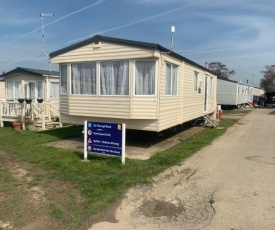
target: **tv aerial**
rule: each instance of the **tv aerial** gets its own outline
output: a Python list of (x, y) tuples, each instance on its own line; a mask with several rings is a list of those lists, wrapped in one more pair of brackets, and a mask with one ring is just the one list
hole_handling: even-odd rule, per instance
[(171, 26), (171, 47), (169, 51), (167, 52), (161, 52), (161, 56), (163, 54), (170, 54), (172, 52), (174, 40), (175, 26)]
[[(48, 17), (53, 16), (55, 15), (51, 13), (42, 13), (40, 14), (42, 25), (42, 47), (43, 51), (47, 57), (49, 61), (50, 64), (50, 57), (48, 53), (46, 52), (45, 47), (45, 38), (44, 23), (44, 17)], [(50, 66), (51, 68), (51, 65)]]

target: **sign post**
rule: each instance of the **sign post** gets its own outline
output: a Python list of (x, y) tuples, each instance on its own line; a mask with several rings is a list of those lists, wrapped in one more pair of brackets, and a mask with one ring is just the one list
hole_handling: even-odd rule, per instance
[(84, 160), (88, 160), (88, 152), (91, 152), (115, 156), (120, 156), (122, 159), (122, 164), (125, 164), (125, 131), (126, 129), (125, 124), (105, 123), (101, 122), (97, 122), (85, 121), (84, 128), (85, 132), (84, 145)]

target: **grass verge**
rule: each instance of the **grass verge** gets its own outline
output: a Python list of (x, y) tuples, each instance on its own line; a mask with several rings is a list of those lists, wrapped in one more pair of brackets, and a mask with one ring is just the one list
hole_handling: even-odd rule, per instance
[[(0, 150), (7, 154), (12, 154), (18, 162), (25, 162), (45, 171), (42, 182), (41, 176), (36, 176), (35, 185), (40, 184), (45, 180), (50, 181), (57, 178), (65, 183), (70, 183), (71, 187), (78, 191), (84, 199), (77, 199), (68, 191), (62, 191), (68, 202), (64, 205), (49, 202), (49, 204), (44, 206), (48, 211), (49, 217), (59, 222), (63, 229), (79, 229), (89, 222), (89, 217), (101, 211), (122, 195), (126, 189), (134, 185), (145, 183), (151, 183), (151, 178), (167, 168), (177, 164), (212, 142), (216, 138), (224, 133), (224, 132), (238, 120), (230, 119), (224, 119), (219, 123), (224, 129), (218, 129), (208, 128), (177, 145), (167, 150), (158, 153), (146, 161), (127, 159), (125, 165), (122, 165), (120, 158), (89, 155), (89, 162), (81, 162), (83, 154), (70, 150), (58, 148), (42, 145), (46, 143), (79, 135), (83, 131), (81, 127), (76, 126), (41, 132), (15, 132), (10, 128), (4, 128), (0, 129)], [(13, 180), (3, 173), (2, 181), (8, 181)], [(18, 186), (12, 185), (15, 190)]]

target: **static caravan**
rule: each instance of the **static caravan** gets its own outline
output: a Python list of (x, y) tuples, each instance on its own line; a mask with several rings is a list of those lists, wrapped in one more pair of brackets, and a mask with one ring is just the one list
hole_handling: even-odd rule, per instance
[(77, 124), (84, 124), (84, 120), (99, 122), (124, 123), (128, 129), (152, 131), (158, 132), (203, 116), (216, 114), (216, 88), (217, 76), (204, 67), (173, 52), (157, 44), (114, 38), (97, 35), (89, 39), (49, 54), (51, 62), (59, 64), (61, 76), (60, 83), (60, 115), (62, 123)]
[(17, 68), (1, 75), (0, 78), (4, 79), (5, 83), (5, 89), (6, 95), (5, 97), (7, 101), (13, 102), (17, 102), (18, 98), (31, 98), (34, 102), (38, 98), (45, 100), (43, 101), (58, 102), (59, 100), (59, 72), (55, 71), (50, 71), (33, 69), (18, 67)]
[(235, 81), (231, 80), (227, 80), (217, 79), (217, 102), (219, 105), (235, 107), (239, 108), (243, 106), (248, 104), (253, 100), (252, 95), (253, 89), (250, 85)]
[(262, 89), (257, 87), (254, 87), (253, 90), (253, 95), (255, 96), (259, 96), (265, 93), (266, 92)]
[(3, 100), (5, 100), (6, 97), (5, 94), (6, 96), (5, 91), (5, 81), (0, 78), (0, 101)]

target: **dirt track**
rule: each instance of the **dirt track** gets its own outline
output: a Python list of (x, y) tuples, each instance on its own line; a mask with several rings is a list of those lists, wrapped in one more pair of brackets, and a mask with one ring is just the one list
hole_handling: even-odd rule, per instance
[[(212, 229), (257, 230), (261, 229), (270, 230), (275, 229), (275, 182), (274, 178), (275, 168), (275, 157), (274, 153), (275, 145), (274, 139), (275, 133), (275, 123), (274, 118), (275, 112), (271, 109), (256, 109), (244, 117), (235, 125), (228, 130), (223, 136), (179, 165), (167, 170), (154, 179), (155, 183), (153, 187), (138, 186), (129, 190), (122, 201), (102, 215), (101, 221), (93, 225), (89, 230), (127, 230), (131, 229), (148, 230), (170, 229), (177, 230), (187, 229), (192, 230), (199, 229), (214, 230)], [(259, 124), (259, 116), (262, 120)]]

